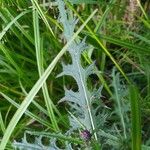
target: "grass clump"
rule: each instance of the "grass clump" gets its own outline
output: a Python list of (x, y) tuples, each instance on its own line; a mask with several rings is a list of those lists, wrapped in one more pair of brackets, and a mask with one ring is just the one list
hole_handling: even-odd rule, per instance
[(23, 149), (27, 150), (32, 149), (92, 149), (97, 150), (104, 149), (121, 149), (144, 150), (150, 149), (149, 144), (149, 109), (150, 77), (149, 50), (150, 38), (148, 33), (150, 28), (149, 15), (149, 9), (150, 3), (146, 1), (133, 0), (129, 2), (112, 0), (108, 1), (103, 1), (95, 0), (91, 1), (85, 0), (82, 1), (72, 0), (40, 1), (33, 0), (29, 1), (1, 1), (0, 20), (1, 20), (0, 27), (1, 31), (0, 36), (0, 118), (0, 149)]

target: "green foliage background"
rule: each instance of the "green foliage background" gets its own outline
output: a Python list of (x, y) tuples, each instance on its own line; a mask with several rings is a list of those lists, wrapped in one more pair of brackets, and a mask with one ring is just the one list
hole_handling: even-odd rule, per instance
[[(64, 0), (65, 6), (68, 13), (68, 19), (72, 16), (79, 20), (75, 27), (75, 31), (70, 40), (66, 40), (63, 33), (65, 29), (60, 19), (57, 1), (45, 0), (19, 0), (0, 0), (0, 7), (0, 83), (0, 149), (14, 149), (13, 145), (25, 142), (27, 146), (32, 146), (32, 150), (35, 146), (49, 146), (55, 148), (65, 149), (64, 147), (76, 149), (78, 148), (83, 149), (89, 148), (94, 149), (120, 149), (125, 150), (129, 149), (136, 150), (145, 150), (150, 149), (150, 130), (149, 126), (150, 104), (150, 64), (149, 60), (150, 56), (150, 22), (149, 17), (150, 5), (150, 1), (134, 0), (129, 1), (119, 0), (111, 0), (107, 1), (101, 0), (95, 0), (91, 1), (87, 0)], [(95, 62), (93, 74), (88, 77), (87, 83), (87, 87), (90, 92), (101, 87), (99, 91), (97, 99), (91, 104), (96, 110), (95, 116), (97, 127), (91, 131), (91, 137), (90, 141), (86, 141), (81, 136), (82, 131), (86, 129), (81, 124), (75, 114), (73, 109), (67, 101), (60, 103), (60, 99), (65, 96), (64, 87), (69, 90), (78, 91), (78, 87), (76, 82), (72, 77), (66, 76), (56, 78), (62, 71), (62, 62), (66, 64), (71, 64), (73, 59), (71, 55), (67, 52), (68, 47), (75, 41), (78, 42), (85, 38), (88, 48), (81, 54), (81, 65), (85, 68)], [(73, 118), (78, 125), (76, 130), (71, 131), (70, 117)], [(36, 144), (35, 137), (41, 138), (42, 135), (42, 141), (41, 145)], [(22, 136), (26, 140), (19, 143), (14, 141), (21, 141)], [(96, 133), (98, 137), (98, 141), (93, 137)], [(49, 138), (55, 142), (48, 143)], [(85, 106), (88, 110), (92, 108)]]

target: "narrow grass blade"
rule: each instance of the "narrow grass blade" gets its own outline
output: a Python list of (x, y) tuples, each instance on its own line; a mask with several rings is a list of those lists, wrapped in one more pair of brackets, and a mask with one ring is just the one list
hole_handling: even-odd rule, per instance
[(32, 3), (35, 7), (41, 17), (45, 24), (48, 28), (53, 36), (55, 37), (55, 36), (46, 18), (44, 14), (36, 0), (31, 0)]
[(144, 9), (141, 4), (140, 0), (137, 0), (137, 2), (144, 16), (148, 21), (149, 19)]
[(9, 139), (15, 127), (22, 116), (26, 110), (28, 106), (29, 106), (33, 99), (44, 83), (54, 68), (58, 61), (61, 57), (66, 51), (66, 50), (78, 35), (86, 25), (90, 19), (94, 16), (97, 11), (97, 8), (87, 19), (80, 27), (70, 40), (63, 48), (48, 67), (43, 74), (35, 84), (27, 96), (22, 103), (19, 108), (14, 115), (10, 122), (2, 139), (0, 146), (0, 150), (4, 150)]
[(139, 19), (141, 20), (146, 27), (150, 29), (150, 22), (149, 22), (146, 20), (140, 17)]
[(129, 93), (130, 91), (130, 95), (131, 111), (131, 116), (132, 130), (131, 135), (132, 133), (132, 150), (141, 150), (141, 117), (140, 113), (139, 98), (139, 94), (137, 88), (133, 85), (131, 85), (130, 88)]
[(97, 33), (101, 28), (105, 22), (106, 19), (112, 7), (112, 4), (117, 0), (111, 0), (109, 5), (108, 5), (106, 9), (101, 17), (101, 18), (97, 24), (95, 29), (94, 30), (95, 33)]
[[(38, 13), (36, 9), (34, 10), (33, 11), (33, 17), (34, 31), (35, 45), (36, 53), (37, 63), (39, 75), (39, 77), (41, 77), (43, 73), (43, 64), (42, 59), (43, 61), (43, 56), (40, 44), (40, 38), (39, 23)], [(48, 91), (48, 89), (46, 83), (47, 82), (45, 82), (42, 87), (42, 91), (43, 91), (44, 98), (46, 105), (46, 106), (48, 110), (49, 117), (55, 130), (55, 131), (59, 131), (59, 129), (57, 123), (56, 118), (54, 114), (53, 107), (54, 105), (51, 99), (50, 98)]]
[(1, 112), (0, 113), (0, 128), (4, 134), (6, 128), (5, 127), (4, 123)]
[(125, 41), (127, 42), (117, 39), (102, 35), (100, 35), (100, 38), (104, 39), (109, 42), (114, 44), (128, 48), (134, 50), (136, 53), (136, 51), (141, 52), (149, 52), (149, 48), (148, 47), (144, 47), (144, 48), (140, 46), (136, 45), (133, 45), (132, 43)]

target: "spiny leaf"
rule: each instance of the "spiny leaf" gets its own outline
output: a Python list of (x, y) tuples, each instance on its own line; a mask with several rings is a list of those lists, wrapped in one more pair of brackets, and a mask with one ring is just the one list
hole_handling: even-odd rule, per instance
[[(94, 73), (94, 63), (88, 67), (87, 68), (83, 68), (81, 64), (81, 56), (82, 52), (86, 49), (88, 45), (85, 42), (85, 37), (84, 39), (80, 41), (79, 39), (75, 40), (68, 48), (68, 52), (70, 53), (72, 60), (72, 64), (67, 65), (63, 64), (63, 72), (58, 76), (67, 75), (68, 75), (74, 78), (78, 86), (78, 90), (79, 91), (75, 92), (71, 90), (66, 90), (65, 88), (65, 94), (64, 98), (61, 99), (61, 102), (65, 100), (69, 102), (69, 105), (73, 108), (72, 111), (74, 110), (74, 112), (73, 112), (81, 124), (85, 126), (87, 130), (95, 130), (95, 126), (94, 117), (92, 114), (92, 107), (90, 99), (92, 94), (90, 94), (90, 92), (87, 87), (87, 79), (91, 73), (95, 74)], [(58, 2), (58, 6), (60, 14), (60, 19), (59, 19), (62, 24), (64, 28), (63, 34), (65, 39), (68, 43), (69, 40), (72, 36), (74, 34), (75, 26), (77, 22), (71, 13), (65, 9), (65, 8), (64, 4), (62, 0), (60, 0), (56, 2)], [(96, 140), (97, 140), (97, 136), (95, 132), (94, 135)]]

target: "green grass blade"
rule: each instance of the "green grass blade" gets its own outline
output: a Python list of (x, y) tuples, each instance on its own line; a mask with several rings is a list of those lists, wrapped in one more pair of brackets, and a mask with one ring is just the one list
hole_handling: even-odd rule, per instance
[(131, 85), (130, 88), (129, 93), (130, 91), (130, 96), (131, 110), (131, 114), (132, 130), (132, 150), (141, 150), (141, 117), (140, 113), (139, 98), (139, 94), (137, 88), (133, 85)]
[[(42, 52), (40, 44), (40, 38), (39, 23), (38, 14), (37, 10), (33, 10), (33, 17), (34, 31), (35, 45), (36, 53), (37, 63), (39, 75), (39, 77), (41, 77), (43, 73), (43, 61), (42, 63), (43, 57)], [(57, 124), (56, 118), (54, 114), (53, 107), (54, 106), (52, 100), (50, 98), (47, 87), (46, 82), (45, 82), (42, 87), (42, 89), (46, 105), (46, 106), (48, 110), (49, 117), (56, 132), (57, 131), (59, 130), (59, 128)]]
[(108, 17), (108, 13), (109, 14), (112, 7), (112, 4), (117, 0), (111, 0), (109, 5), (108, 5), (106, 9), (101, 17), (101, 18), (97, 24), (95, 29), (94, 30), (95, 33), (99, 32), (99, 31), (104, 24), (107, 17)]
[(134, 50), (136, 53), (136, 51), (143, 52), (147, 52), (145, 53), (149, 52), (149, 48), (147, 47), (143, 48), (143, 47), (137, 45), (133, 45), (132, 43), (125, 41), (127, 42), (117, 39), (102, 35), (100, 35), (100, 38), (104, 39), (109, 42), (114, 44), (128, 48)]
[(149, 19), (144, 9), (141, 4), (140, 0), (137, 0), (137, 2), (144, 16), (148, 21)]
[(58, 61), (61, 57), (66, 51), (66, 50), (78, 35), (86, 25), (90, 19), (94, 16), (97, 11), (97, 8), (87, 19), (80, 27), (70, 40), (63, 48), (48, 67), (39, 79), (35, 84), (27, 96), (22, 103), (19, 108), (14, 115), (10, 122), (2, 139), (0, 146), (0, 150), (4, 150), (9, 139), (15, 127), (22, 116), (26, 110), (28, 106), (29, 106), (33, 99), (44, 83), (54, 68)]
[(0, 128), (4, 134), (6, 128), (5, 127), (4, 123), (1, 112), (0, 110)]
[(146, 20), (142, 18), (139, 18), (143, 23), (146, 27), (150, 29), (150, 23)]
[[(111, 5), (108, 5), (101, 18), (97, 24), (95, 29), (94, 30), (95, 33), (102, 32), (105, 34), (106, 30), (105, 27), (106, 19), (111, 9), (110, 9), (112, 4), (111, 3), (113, 3), (111, 2), (115, 0), (112, 0), (110, 3)], [(103, 71), (104, 71), (105, 66), (106, 62), (106, 55), (103, 51), (101, 54), (101, 61), (100, 70)], [(106, 41), (103, 40), (102, 42), (106, 47)], [(103, 30), (101, 30), (101, 29), (103, 25)]]
[(31, 0), (32, 3), (35, 7), (41, 17), (45, 24), (48, 28), (53, 36), (55, 37), (55, 36), (46, 18), (44, 14), (36, 0)]

